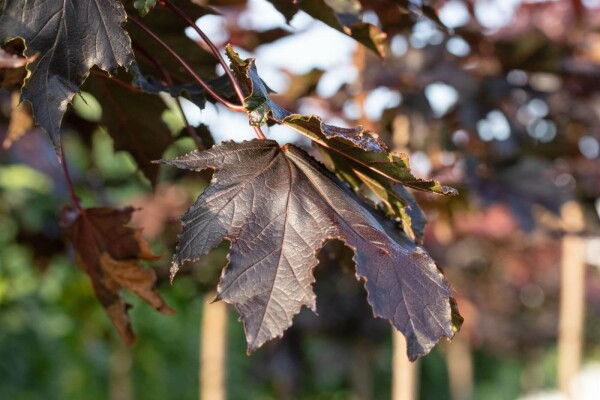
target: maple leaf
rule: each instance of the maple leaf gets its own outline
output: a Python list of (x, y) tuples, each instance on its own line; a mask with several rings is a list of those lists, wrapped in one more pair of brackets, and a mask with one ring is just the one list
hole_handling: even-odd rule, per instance
[(305, 305), (314, 311), (316, 307), (312, 271), (318, 262), (316, 254), (328, 239), (339, 239), (354, 250), (358, 278), (364, 279), (369, 301), (375, 315), (389, 320), (408, 339), (408, 355), (411, 360), (428, 353), (441, 337), (451, 338), (454, 332), (452, 299), (449, 287), (443, 275), (426, 252), (385, 219), (375, 214), (318, 163), (303, 151), (291, 145), (280, 148), (274, 140), (254, 140), (241, 143), (222, 143), (206, 151), (195, 151), (176, 159), (160, 161), (181, 168), (199, 171), (209, 168), (216, 169), (211, 183), (194, 204), (181, 218), (183, 228), (171, 269), (172, 279), (183, 262), (197, 259), (227, 238), (231, 243), (228, 266), (224, 269), (217, 291), (217, 298), (233, 304), (240, 314), (244, 324), (249, 352), (255, 350), (267, 341), (282, 334), (291, 324), (293, 316)]
[(39, 53), (37, 57), (27, 65), (29, 75), (23, 85), (21, 98), (32, 103), (35, 119), (49, 134), (56, 148), (60, 148), (59, 127), (68, 105), (87, 76), (91, 67), (95, 65), (111, 73), (119, 66), (128, 66), (133, 59), (130, 38), (122, 26), (125, 22), (126, 14), (120, 2), (112, 0), (81, 0), (72, 2), (25, 0), (6, 0), (0, 4), (0, 44), (19, 37), (25, 40), (26, 47), (24, 53), (27, 58)]
[(407, 154), (388, 151), (387, 146), (370, 132), (360, 128), (343, 128), (324, 123), (319, 116), (294, 114), (282, 108), (270, 98), (268, 90), (258, 73), (255, 63), (253, 58), (242, 60), (229, 44), (226, 48), (226, 53), (231, 62), (231, 68), (249, 95), (244, 100), (244, 107), (247, 109), (251, 125), (261, 126), (269, 120), (288, 126), (311, 139), (325, 155), (329, 161), (328, 166), (341, 179), (351, 184), (355, 191), (364, 193), (365, 197), (379, 199), (381, 208), (390, 216), (401, 220), (406, 231), (411, 238), (421, 239), (425, 221), (422, 212), (408, 191), (398, 189), (399, 185), (444, 195), (457, 195), (456, 189), (441, 185), (436, 181), (417, 178), (412, 174)]
[(156, 276), (153, 270), (143, 268), (140, 264), (140, 260), (155, 260), (159, 258), (152, 253), (148, 245), (141, 237), (141, 229), (135, 229), (125, 226), (130, 220), (134, 209), (130, 207), (122, 209), (102, 208), (90, 208), (77, 210), (65, 205), (60, 213), (60, 223), (66, 236), (75, 248), (77, 264), (89, 275), (96, 295), (112, 321), (123, 341), (129, 345), (134, 343), (135, 338), (127, 312), (128, 306), (119, 294), (121, 288), (128, 289), (160, 312), (166, 314), (171, 314), (175, 311), (168, 307), (155, 287)]

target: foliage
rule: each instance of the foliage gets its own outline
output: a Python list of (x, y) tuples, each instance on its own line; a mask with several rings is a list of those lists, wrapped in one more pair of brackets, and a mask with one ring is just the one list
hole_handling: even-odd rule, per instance
[[(39, 6), (36, 2), (5, 2), (0, 19), (0, 43), (23, 38), (28, 72), (21, 98), (31, 102), (35, 120), (51, 135), (62, 163), (67, 163), (60, 146), (59, 128), (68, 103), (79, 90), (93, 65), (114, 74), (118, 65), (133, 70), (135, 85), (150, 93), (169, 92), (172, 96), (187, 95), (203, 108), (206, 94), (233, 110), (247, 113), (259, 139), (266, 139), (260, 128), (269, 119), (304, 133), (329, 155), (329, 165), (339, 178), (328, 173), (314, 158), (293, 146), (266, 141), (224, 144), (168, 162), (187, 169), (217, 169), (212, 183), (188, 213), (181, 217), (184, 227), (173, 262), (172, 277), (182, 263), (208, 253), (225, 238), (231, 242), (229, 260), (218, 287), (218, 298), (235, 305), (243, 319), (250, 352), (285, 331), (304, 304), (315, 311), (312, 271), (317, 262), (315, 255), (326, 240), (341, 239), (356, 252), (357, 277), (365, 281), (374, 315), (387, 319), (408, 338), (408, 355), (411, 360), (428, 353), (441, 337), (452, 337), (462, 321), (444, 277), (422, 247), (415, 243), (424, 230), (422, 213), (408, 191), (395, 188), (399, 185), (442, 194), (457, 194), (436, 182), (417, 179), (410, 171), (407, 155), (390, 153), (375, 135), (361, 128), (347, 129), (325, 124), (319, 116), (292, 114), (274, 103), (264, 82), (259, 77), (253, 60), (242, 60), (229, 45), (227, 51), (235, 78), (212, 43), (181, 8), (169, 2), (158, 3), (198, 31), (226, 71), (224, 76), (206, 83), (167, 41), (160, 25), (155, 32), (129, 13), (129, 20), (161, 47), (194, 78), (195, 83), (176, 83), (177, 70), (163, 66), (158, 55), (131, 39), (124, 27), (127, 12), (118, 1), (105, 0), (92, 7), (88, 4)], [(60, 218), (66, 235), (75, 246), (79, 261), (91, 278), (96, 294), (127, 344), (134, 340), (119, 292), (120, 287), (129, 288), (160, 311), (171, 311), (152, 288), (153, 275), (138, 266), (138, 259), (152, 260), (153, 256), (132, 229), (120, 226), (130, 218), (131, 209), (82, 208), (71, 186), (72, 208), (64, 208)], [(160, 156), (173, 140), (164, 125), (156, 119), (162, 109), (160, 101), (137, 91), (126, 79), (97, 73), (84, 86), (104, 108), (98, 122), (106, 127), (113, 138), (116, 149), (128, 151), (153, 184), (157, 181), (157, 170), (149, 161)], [(354, 38), (382, 56), (384, 34), (373, 25), (361, 22), (362, 8), (358, 2), (327, 2), (303, 1), (299, 8)], [(402, 223), (398, 226), (379, 215), (337, 180), (345, 178), (359, 195), (380, 199), (388, 216)], [(133, 58), (150, 62), (162, 78), (144, 77)], [(142, 16), (148, 14), (157, 2), (133, 2)], [(290, 19), (299, 9), (279, 2), (274, 4)], [(189, 125), (186, 130), (202, 148), (202, 140)], [(241, 105), (232, 104), (233, 93)], [(256, 200), (264, 204), (259, 209), (254, 206)], [(69, 182), (68, 166), (63, 166)]]
[[(175, 251), (180, 227), (173, 219), (220, 184), (210, 178), (233, 168), (228, 165), (199, 172), (168, 168), (147, 162), (161, 158), (174, 160), (196, 148), (212, 150), (212, 137), (221, 138), (224, 132), (186, 125), (175, 99), (189, 109), (188, 99), (202, 109), (208, 121), (218, 102), (167, 50), (131, 21), (144, 6), (148, 11), (142, 21), (180, 55), (205, 84), (237, 111), (248, 112), (273, 140), (288, 126), (304, 135), (295, 142), (337, 177), (328, 182), (346, 192), (387, 228), (391, 224), (410, 249), (424, 247), (445, 273), (466, 320), (458, 339), (466, 341), (474, 359), (474, 398), (514, 399), (522, 392), (554, 387), (561, 225), (557, 214), (565, 200), (576, 199), (586, 212), (585, 239), (599, 234), (600, 166), (598, 152), (598, 8), (581, 1), (526, 2), (466, 1), (363, 1), (358, 8), (340, 9), (335, 1), (316, 2), (332, 35), (353, 35), (353, 24), (369, 22), (377, 36), (354, 37), (367, 46), (325, 67), (299, 68), (302, 59), (321, 53), (325, 62), (340, 55), (332, 47), (321, 52), (292, 47), (293, 31), (284, 21), (303, 21), (302, 2), (272, 2), (283, 15), (279, 27), (249, 24), (245, 0), (209, 1), (211, 8), (184, 0), (173, 2), (192, 19), (219, 11), (225, 36), (217, 45), (231, 44), (229, 65), (243, 94), (241, 100), (227, 76), (214, 74), (217, 61), (204, 43), (197, 45), (182, 33), (188, 24), (160, 2), (123, 1), (129, 20), (124, 28), (131, 39), (136, 62), (110, 76), (94, 68), (65, 114), (60, 133), (78, 196), (87, 207), (143, 208), (133, 214), (132, 226), (142, 227), (156, 254)], [(99, 307), (89, 301), (94, 292), (68, 266), (55, 215), (68, 193), (49, 143), (33, 125), (26, 103), (16, 108), (25, 73), (22, 41), (13, 39), (0, 54), (0, 134), (11, 149), (1, 154), (0, 177), (2, 229), (0, 255), (0, 359), (8, 359), (3, 387), (45, 394), (70, 378), (79, 398), (87, 387), (106, 395), (107, 339), (112, 333)], [(233, 398), (343, 398), (355, 396), (352, 371), (372, 372), (374, 398), (388, 398), (390, 344), (387, 322), (373, 318), (364, 285), (355, 281), (354, 251), (335, 239), (316, 254), (320, 263), (309, 272), (319, 317), (303, 309), (282, 338), (248, 357), (243, 356), (242, 323), (231, 327), (228, 390)], [(183, 389), (192, 384), (186, 372), (195, 367), (198, 293), (216, 287), (227, 252), (235, 257), (235, 241), (227, 241), (199, 259), (182, 265), (172, 289), (162, 285), (169, 279), (168, 257), (153, 262), (159, 290), (178, 314), (164, 317), (124, 292), (139, 340), (134, 349), (133, 377), (136, 396), (149, 399), (166, 392), (154, 379), (158, 375), (178, 398), (196, 398)], [(451, 352), (442, 344), (421, 362), (421, 398), (448, 398), (448, 371), (453, 370)], [(585, 359), (597, 359), (600, 301), (598, 272), (588, 269)], [(289, 83), (282, 90), (261, 60), (275, 51)], [(115, 107), (94, 86), (120, 92), (122, 103)], [(427, 191), (444, 192), (439, 182), (459, 189), (458, 196), (433, 196)], [(384, 60), (373, 44), (380, 33), (386, 34)], [(212, 220), (240, 237), (246, 227)], [(359, 367), (353, 364), (356, 354), (368, 354), (370, 359)], [(232, 132), (238, 146), (244, 133), (242, 127)], [(404, 187), (403, 183), (422, 185), (425, 190)], [(448, 13), (451, 7), (463, 9), (463, 15)], [(70, 397), (62, 385), (57, 396)], [(219, 104), (221, 118), (231, 117)], [(376, 169), (392, 165), (387, 174)], [(61, 372), (49, 366), (66, 365)]]

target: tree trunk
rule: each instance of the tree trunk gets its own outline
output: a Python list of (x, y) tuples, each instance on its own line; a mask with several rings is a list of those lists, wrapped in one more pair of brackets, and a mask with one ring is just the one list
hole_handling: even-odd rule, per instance
[(358, 340), (353, 347), (353, 356), (351, 360), (351, 382), (353, 398), (357, 400), (370, 400), (374, 399), (373, 377), (373, 349), (371, 344), (365, 340), (358, 339)]

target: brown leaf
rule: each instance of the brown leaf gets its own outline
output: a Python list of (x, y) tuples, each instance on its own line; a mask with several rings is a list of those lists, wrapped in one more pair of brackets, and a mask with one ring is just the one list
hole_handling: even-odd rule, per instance
[(155, 260), (161, 257), (153, 254), (148, 244), (141, 237), (141, 230), (125, 226), (130, 220), (134, 209), (130, 207), (122, 209), (102, 208), (75, 209), (69, 206), (64, 206), (60, 213), (60, 222), (66, 236), (75, 248), (77, 263), (90, 277), (96, 295), (108, 314), (124, 342), (128, 345), (135, 343), (135, 337), (127, 311), (128, 306), (119, 294), (121, 288), (128, 289), (163, 314), (171, 314), (175, 311), (168, 307), (155, 287), (156, 278), (154, 270), (143, 268), (139, 262), (143, 260)]
[(20, 103), (20, 92), (16, 90), (11, 95), (11, 114), (6, 136), (2, 144), (3, 148), (6, 149), (10, 148), (12, 144), (21, 138), (25, 134), (34, 127), (34, 123), (31, 106), (30, 102), (24, 102)]

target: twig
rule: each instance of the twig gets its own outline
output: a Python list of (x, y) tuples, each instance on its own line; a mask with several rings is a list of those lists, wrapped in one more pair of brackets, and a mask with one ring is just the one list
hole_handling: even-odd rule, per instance
[(128, 19), (150, 36), (154, 40), (169, 52), (194, 79), (197, 83), (205, 89), (207, 93), (217, 101), (223, 104), (232, 111), (241, 112), (246, 112), (245, 108), (240, 105), (236, 105), (223, 98), (214, 91), (209, 85), (205, 83), (203, 79), (199, 77), (186, 61), (181, 58), (172, 48), (135, 17), (129, 16)]
[(233, 87), (241, 103), (243, 103), (245, 97), (237, 81), (233, 75), (228, 65), (221, 55), (219, 51), (214, 44), (203, 31), (199, 28), (197, 24), (188, 17), (181, 9), (171, 2), (160, 0), (159, 4), (168, 8), (180, 17), (192, 28), (196, 31), (209, 47), (214, 56), (215, 56), (225, 71), (230, 80)]
[(140, 93), (143, 91), (138, 88), (123, 81), (116, 78), (113, 78), (103, 72), (95, 70), (91, 70), (91, 74), (100, 78), (105, 79), (120, 86), (125, 89), (136, 93)]
[[(160, 0), (159, 4), (168, 8), (169, 9), (181, 18), (192, 28), (196, 31), (209, 47), (211, 51), (223, 68), (231, 83), (241, 103), (243, 104), (245, 97), (237, 81), (228, 65), (221, 55), (219, 51), (215, 45), (208, 37), (198, 26), (195, 22), (190, 19), (181, 9), (170, 1)], [(253, 127), (258, 139), (265, 140), (266, 138), (260, 127)]]
[(83, 211), (79, 197), (76, 195), (74, 185), (70, 175), (66, 157), (65, 156), (63, 146), (60, 150), (61, 152), (61, 163), (63, 171), (69, 190), (70, 197), (74, 207), (79, 211)]
[[(167, 69), (162, 66), (155, 58), (136, 42), (133, 42), (133, 47), (149, 61), (161, 75), (169, 87), (174, 87), (174, 82)], [(190, 124), (186, 116), (184, 111), (180, 100), (178, 96), (173, 96), (173, 97), (181, 113), (187, 131), (189, 136), (194, 140), (198, 149), (201, 150), (206, 149), (202, 142), (202, 140), (195, 130)]]

